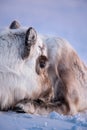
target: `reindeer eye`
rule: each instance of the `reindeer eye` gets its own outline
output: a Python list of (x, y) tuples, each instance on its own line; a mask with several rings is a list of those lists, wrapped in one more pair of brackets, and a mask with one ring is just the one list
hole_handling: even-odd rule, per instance
[(43, 68), (47, 65), (46, 64), (45, 61), (40, 61), (40, 67)]

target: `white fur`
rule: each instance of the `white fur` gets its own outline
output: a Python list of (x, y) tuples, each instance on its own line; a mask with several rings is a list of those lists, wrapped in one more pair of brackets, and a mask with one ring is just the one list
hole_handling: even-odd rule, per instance
[[(61, 63), (61, 68), (68, 67), (71, 71), (71, 68), (73, 73), (70, 72), (70, 75), (68, 75), (68, 80), (65, 76), (64, 78), (66, 78), (68, 92), (67, 90), (67, 97), (66, 97), (69, 103), (70, 109), (70, 113), (67, 114), (73, 114), (77, 112), (82, 110), (87, 109), (87, 101), (86, 103), (87, 97), (86, 91), (87, 89), (87, 69), (80, 59), (79, 58), (74, 50), (69, 43), (65, 40), (60, 38), (54, 37), (45, 36), (37, 35), (37, 42), (34, 47), (31, 48), (29, 57), (25, 60), (22, 60), (21, 55), (23, 51), (24, 44), (25, 40), (25, 36), (27, 29), (25, 28), (19, 28), (21, 29), (10, 30), (12, 29), (7, 29), (0, 31), (0, 103), (1, 109), (5, 109), (15, 104), (21, 100), (25, 98), (30, 99), (28, 98), (34, 99), (39, 97), (39, 96), (47, 86), (43, 85), (42, 87), (42, 81), (41, 77), (37, 74), (35, 69), (36, 65), (36, 61), (39, 56), (43, 54), (47, 57), (48, 57), (49, 65), (54, 68), (51, 68), (54, 70), (50, 70), (50, 73), (48, 79), (52, 80), (53, 85), (52, 83), (53, 87), (55, 83), (54, 84), (55, 73), (58, 77), (58, 72), (57, 68), (59, 63), (57, 62), (64, 59), (60, 58), (65, 55), (65, 58), (67, 58), (67, 61), (65, 60), (62, 65)], [(77, 63), (77, 68), (74, 68), (74, 63)], [(43, 53), (40, 49), (41, 47), (42, 49), (44, 45)], [(77, 98), (78, 98), (77, 102), (75, 102), (76, 97)], [(72, 61), (68, 58), (73, 58)], [(70, 60), (72, 63), (70, 66)], [(76, 54), (74, 56), (73, 52), (74, 53)], [(71, 57), (68, 56), (71, 55)], [(65, 52), (67, 53), (62, 53)], [(74, 60), (75, 57), (75, 62)]]
[[(36, 61), (37, 57), (41, 55), (41, 51), (39, 47), (39, 46), (42, 47), (43, 45), (43, 43), (38, 36), (37, 41), (37, 42), (35, 46), (34, 50), (31, 50), (29, 58), (25, 60), (22, 60), (21, 55), (22, 50), (23, 52), (23, 45), (25, 41), (25, 37), (26, 29), (22, 28), (19, 29), (13, 30), (9, 29), (5, 29), (0, 32), (0, 101), (1, 109), (8, 108), (8, 107), (13, 105), (20, 100), (26, 98), (35, 98), (37, 97), (33, 97), (34, 92), (35, 93), (39, 93), (41, 88), (40, 86), (41, 84), (39, 83), (40, 78), (39, 77), (36, 73), (35, 69)], [(46, 53), (46, 49), (45, 48), (43, 54), (47, 55)]]

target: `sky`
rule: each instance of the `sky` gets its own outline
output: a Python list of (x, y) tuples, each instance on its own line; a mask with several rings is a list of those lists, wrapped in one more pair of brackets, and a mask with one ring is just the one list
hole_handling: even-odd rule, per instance
[(54, 35), (65, 38), (66, 39), (70, 42), (77, 52), (78, 54), (85, 63), (87, 64), (87, 0), (0, 0), (0, 27), (4, 27), (9, 26), (12, 21), (15, 20), (17, 20), (22, 24), (20, 25), (29, 27), (31, 26), (35, 28), (39, 33), (44, 34)]

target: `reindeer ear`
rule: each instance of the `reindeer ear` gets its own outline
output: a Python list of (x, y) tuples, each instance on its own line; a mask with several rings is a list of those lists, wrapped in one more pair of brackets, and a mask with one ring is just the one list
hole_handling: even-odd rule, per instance
[(30, 27), (27, 31), (26, 33), (25, 40), (24, 48), (24, 52), (22, 56), (22, 60), (23, 59), (29, 58), (28, 57), (30, 53), (31, 46), (34, 46), (36, 42), (37, 38), (37, 34), (34, 28)]
[(18, 23), (15, 19), (10, 25), (9, 28), (12, 29), (16, 29), (20, 27), (19, 21)]

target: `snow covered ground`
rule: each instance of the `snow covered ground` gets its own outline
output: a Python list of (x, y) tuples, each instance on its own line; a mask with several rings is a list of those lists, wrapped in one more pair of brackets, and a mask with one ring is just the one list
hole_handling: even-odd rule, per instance
[(11, 112), (0, 112), (0, 130), (87, 130), (87, 113), (78, 114), (74, 116), (67, 116), (59, 115), (58, 113), (54, 112), (53, 112), (46, 116), (34, 115), (24, 113), (26, 114), (22, 114), (13, 112), (9, 111)]

